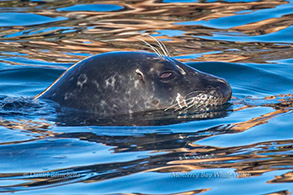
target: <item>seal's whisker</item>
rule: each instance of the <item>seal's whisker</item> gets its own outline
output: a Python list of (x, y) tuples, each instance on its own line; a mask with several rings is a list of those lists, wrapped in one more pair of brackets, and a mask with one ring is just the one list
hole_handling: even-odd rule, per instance
[(153, 46), (149, 43), (142, 39), (138, 38), (136, 38), (143, 42), (153, 50), (158, 56), (162, 57), (163, 55), (160, 53), (158, 49)]
[(192, 107), (195, 106), (196, 103), (195, 98), (194, 98), (190, 105), (185, 108), (187, 110)]
[(186, 100), (186, 102), (187, 106), (188, 106), (194, 103), (196, 98), (194, 97), (192, 98), (190, 98)]
[(187, 110), (192, 107), (195, 106), (196, 102), (196, 97), (193, 97), (186, 99), (187, 104), (186, 102), (187, 106), (183, 109)]
[[(175, 111), (182, 110), (187, 110), (194, 106), (196, 106), (197, 103), (199, 103), (199, 101), (203, 101), (201, 99), (201, 97), (197, 97), (201, 95), (201, 93), (200, 93), (197, 95), (186, 99), (182, 98), (182, 97), (177, 99), (176, 103), (175, 103), (164, 110), (165, 111), (169, 110), (170, 109), (174, 109)], [(190, 94), (193, 93), (192, 91)], [(199, 91), (202, 92), (204, 91)]]
[(163, 53), (166, 53), (168, 57), (172, 57), (171, 56), (165, 44), (161, 41), (157, 39), (156, 40), (160, 43), (161, 43), (162, 48), (160, 48), (166, 52)]
[(151, 38), (155, 40), (158, 44), (159, 48), (161, 49), (165, 56), (171, 57), (170, 56), (168, 50), (167, 50), (165, 45), (160, 41), (154, 37), (152, 36), (150, 36)]
[[(190, 100), (191, 100), (192, 102), (195, 97), (190, 97), (192, 98), (185, 99), (178, 101), (172, 105), (166, 108), (164, 111), (166, 111), (170, 109), (175, 108), (175, 111), (182, 109), (186, 106), (188, 106), (189, 102), (186, 102)], [(183, 107), (182, 105), (183, 103)], [(176, 108), (177, 107), (179, 108)]]
[(166, 56), (171, 57), (170, 53), (167, 48), (165, 44), (161, 41), (160, 41), (163, 46), (165, 50), (168, 55)]
[(169, 110), (177, 107), (178, 106), (177, 102), (172, 105), (164, 109), (164, 111), (168, 111)]

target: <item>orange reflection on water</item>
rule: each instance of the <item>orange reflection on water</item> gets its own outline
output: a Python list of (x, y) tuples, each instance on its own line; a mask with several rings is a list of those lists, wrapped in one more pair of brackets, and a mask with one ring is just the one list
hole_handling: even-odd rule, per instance
[[(99, 53), (118, 50), (125, 51), (148, 49), (135, 38), (140, 37), (145, 33), (154, 35), (163, 30), (177, 30), (182, 31), (182, 36), (173, 36), (163, 35), (158, 38), (168, 39), (165, 43), (173, 56), (177, 56), (214, 51), (222, 51), (222, 53), (210, 55), (205, 55), (197, 59), (189, 59), (189, 61), (224, 61), (228, 62), (245, 61), (262, 61), (264, 56), (274, 59), (282, 58), (282, 51), (277, 55), (262, 53), (261, 59), (259, 54), (255, 55), (257, 51), (254, 50), (255, 45), (251, 43), (227, 41), (212, 41), (194, 37), (195, 36), (213, 36), (213, 32), (232, 32), (253, 35), (273, 33), (293, 25), (292, 15), (287, 15), (277, 18), (272, 18), (231, 28), (226, 30), (213, 28), (199, 25), (177, 25), (177, 23), (187, 21), (207, 21), (214, 19), (237, 15), (241, 11), (254, 11), (276, 7), (289, 2), (283, 0), (275, 1), (241, 2), (234, 3), (230, 2), (214, 2), (208, 3), (204, 2), (192, 3), (162, 3), (162, 1), (149, 0), (147, 1), (99, 1), (98, 4), (110, 4), (123, 6), (122, 10), (110, 12), (78, 11), (58, 11), (53, 9), (47, 10), (35, 10), (33, 13), (45, 16), (54, 17), (66, 17), (69, 19), (59, 22), (45, 24), (37, 28), (33, 26), (22, 26), (0, 27), (0, 49), (13, 52), (14, 51), (29, 53), (29, 58), (36, 59), (40, 59), (49, 61), (72, 62), (72, 56), (63, 54), (78, 51), (93, 55)], [(59, 28), (48, 31), (34, 32), (39, 28), (44, 29), (55, 26), (68, 27), (74, 29), (71, 33), (62, 33)], [(272, 48), (275, 44), (266, 43), (258, 46), (260, 50), (283, 50), (285, 46), (276, 48)], [(59, 2), (54, 1), (46, 3), (52, 7), (64, 7), (72, 5), (72, 2)], [(13, 6), (11, 2), (2, 2), (3, 7)], [(20, 33), (16, 36), (7, 37), (7, 35)], [(240, 49), (231, 53), (228, 49)], [(21, 33), (24, 31), (31, 31), (34, 33)], [(291, 48), (290, 53), (292, 57), (293, 51)], [(33, 6), (29, 2), (26, 6)], [(7, 44), (6, 40), (10, 40), (9, 44)], [(43, 53), (43, 49), (49, 50)], [(88, 39), (88, 43), (83, 42)], [(80, 58), (78, 55), (74, 58)], [(18, 45), (16, 49), (15, 44)]]

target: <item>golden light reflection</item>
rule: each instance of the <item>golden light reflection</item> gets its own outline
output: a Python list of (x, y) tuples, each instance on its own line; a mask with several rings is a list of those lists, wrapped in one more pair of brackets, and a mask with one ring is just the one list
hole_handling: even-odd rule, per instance
[[(263, 106), (267, 107), (271, 107), (275, 109), (275, 111), (265, 114), (247, 121), (236, 123), (231, 125), (230, 129), (236, 131), (244, 131), (252, 128), (256, 126), (268, 123), (269, 120), (281, 114), (286, 113), (293, 110), (293, 95), (291, 94), (285, 94), (287, 95), (282, 94), (282, 95), (277, 96), (280, 97), (286, 97), (286, 99), (279, 99), (280, 102), (275, 104), (264, 104)], [(233, 111), (238, 111), (244, 109), (246, 109), (254, 107), (255, 106), (244, 106), (243, 108), (239, 108)], [(275, 99), (276, 97), (270, 96), (265, 98), (263, 98), (268, 100)]]
[[(114, 51), (129, 51), (145, 49), (144, 45), (135, 38), (143, 38), (143, 33), (155, 35), (165, 30), (182, 32), (182, 36), (177, 34), (173, 36), (163, 35), (156, 38), (168, 39), (165, 43), (173, 56), (179, 56), (212, 51), (223, 51), (219, 54), (205, 55), (197, 59), (189, 59), (189, 61), (214, 61), (237, 62), (264, 62), (264, 59), (281, 59), (284, 55), (280, 52), (276, 56), (271, 53), (262, 53), (261, 57), (255, 49), (255, 44), (247, 42), (205, 40), (195, 36), (213, 36), (214, 32), (220, 32), (237, 33), (248, 35), (270, 34), (281, 30), (293, 25), (292, 15), (287, 15), (238, 26), (225, 30), (199, 25), (178, 25), (179, 22), (192, 21), (206, 21), (231, 16), (239, 15), (238, 12), (243, 11), (251, 11), (243, 15), (259, 10), (273, 8), (289, 2), (281, 0), (277, 1), (240, 2), (234, 3), (230, 2), (192, 3), (163, 3), (159, 1), (147, 0), (149, 1), (98, 1), (101, 3), (119, 5), (123, 7), (122, 10), (111, 12), (96, 12), (82, 11), (70, 12), (51, 10), (34, 10), (35, 14), (51, 17), (67, 17), (68, 20), (42, 25), (37, 28), (43, 28), (43, 31), (35, 32), (36, 28), (32, 26), (0, 27), (0, 50), (4, 51), (19, 52), (27, 53), (31, 59), (40, 59), (48, 61), (61, 62), (72, 62), (72, 57), (64, 53), (83, 52), (92, 55), (105, 52)], [(278, 49), (271, 43), (266, 43), (257, 46), (259, 51), (264, 50), (270, 51), (273, 46), (275, 52), (281, 51), (286, 49), (292, 57), (293, 50), (291, 45), (291, 50), (287, 50), (288, 46), (278, 46)], [(63, 32), (63, 30), (57, 28), (46, 31), (47, 28), (56, 26), (72, 28), (72, 32)], [(60, 2), (47, 2), (52, 6), (61, 7)], [(8, 2), (3, 2), (3, 6), (13, 6)], [(74, 56), (75, 62), (82, 58), (78, 56)], [(230, 52), (229, 49), (238, 49), (239, 51)]]
[[(289, 14), (278, 17), (274, 17), (255, 22), (234, 26), (227, 29), (201, 25), (190, 25), (182, 23), (190, 21), (199, 22), (205, 22), (230, 16), (243, 16), (244, 21), (247, 14), (260, 10), (272, 8), (289, 3), (284, 0), (270, 1), (240, 2), (235, 3), (222, 1), (208, 3), (204, 2), (192, 3), (165, 3), (156, 0), (136, 1), (91, 1), (90, 3), (121, 5), (124, 9), (113, 12), (100, 12), (78, 11), (72, 12), (58, 11), (53, 8), (72, 6), (77, 1), (45, 1), (52, 9), (36, 9), (36, 6), (42, 6), (36, 1), (0, 1), (0, 7), (17, 7), (21, 2), (28, 12), (50, 17), (66, 17), (67, 20), (37, 25), (23, 26), (0, 27), (0, 47), (1, 55), (0, 62), (13, 65), (22, 65), (22, 62), (8, 61), (4, 58), (19, 57), (19, 54), (26, 54), (24, 58), (46, 62), (73, 63), (85, 57), (77, 53), (91, 55), (112, 51), (122, 51), (151, 50), (137, 39), (144, 39), (155, 45), (155, 42), (146, 35), (155, 35), (165, 43), (172, 56), (185, 56), (199, 53), (199, 57), (180, 60), (185, 61), (210, 61), (266, 63), (270, 60), (287, 59), (293, 57), (293, 44), (278, 44), (258, 41), (252, 42), (233, 40), (223, 41), (201, 38), (203, 36), (211, 38), (216, 34), (233, 36), (237, 38), (267, 35), (286, 29), (293, 25), (293, 15)], [(0, 118), (0, 125), (12, 131), (16, 129), (37, 135), (28, 140), (2, 143), (7, 145), (42, 140), (49, 137), (56, 139), (77, 139), (87, 142), (99, 143), (105, 147), (109, 146), (111, 152), (116, 153), (144, 151), (148, 152), (149, 156), (117, 162), (91, 164), (75, 167), (67, 167), (54, 171), (94, 173), (92, 177), (86, 177), (82, 182), (97, 182), (142, 172), (173, 173), (171, 172), (188, 173), (195, 171), (218, 169), (234, 169), (236, 173), (245, 177), (255, 177), (271, 171), (286, 169), (292, 166), (293, 158), (289, 155), (284, 155), (280, 152), (288, 153), (292, 151), (292, 140), (275, 140), (234, 147), (217, 147), (194, 144), (199, 140), (218, 135), (244, 132), (260, 125), (268, 124), (271, 119), (293, 111), (293, 94), (288, 94), (265, 97), (268, 102), (261, 105), (245, 105), (232, 111), (236, 112), (257, 107), (266, 107), (274, 109), (273, 111), (244, 121), (215, 126), (207, 129), (203, 129), (196, 132), (163, 134), (156, 133), (139, 136), (105, 136), (87, 132), (71, 133), (58, 133), (51, 131), (52, 125), (46, 121), (18, 120), (14, 122)], [(24, 173), (7, 173), (0, 174), (0, 178), (15, 177), (24, 182), (18, 185), (11, 185), (12, 189), (26, 187), (42, 187), (55, 184), (60, 185), (69, 181), (67, 177), (32, 178), (24, 177)], [(266, 183), (287, 183), (292, 182), (292, 172), (289, 171), (270, 180)], [(179, 192), (174, 194), (194, 194), (206, 192), (209, 188)], [(290, 194), (287, 190), (271, 194)], [(278, 103), (269, 103), (270, 101), (281, 97)], [(64, 69), (63, 66), (50, 65), (50, 67)], [(205, 54), (213, 51), (220, 51), (214, 54)], [(60, 27), (66, 27), (65, 31)]]
[(287, 182), (293, 183), (293, 172), (291, 171), (292, 172), (288, 172), (280, 176), (275, 176), (275, 179), (274, 179), (270, 181), (267, 182), (270, 183), (289, 183)]

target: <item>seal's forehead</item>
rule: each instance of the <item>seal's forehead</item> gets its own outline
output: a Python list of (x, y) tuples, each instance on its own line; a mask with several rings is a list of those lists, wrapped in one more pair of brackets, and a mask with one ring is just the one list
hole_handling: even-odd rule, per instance
[(157, 68), (161, 68), (167, 66), (172, 66), (172, 67), (176, 65), (175, 61), (171, 58), (166, 56), (160, 56), (156, 54), (152, 53), (145, 53), (145, 54), (140, 57), (142, 57), (141, 60), (142, 61), (144, 65), (151, 67)]
[(164, 56), (156, 56), (158, 57), (154, 57), (154, 60), (158, 63), (154, 63), (154, 67), (166, 69), (170, 69), (179, 71), (182, 75), (186, 75), (186, 73), (183, 67), (185, 66), (185, 65), (178, 61), (170, 57)]
[(180, 74), (185, 75), (186, 75), (186, 70), (185, 72), (186, 67), (184, 64), (178, 61), (177, 60), (167, 56), (160, 56), (156, 54), (152, 53), (142, 53), (141, 58), (142, 56), (141, 63), (141, 68), (150, 72), (156, 72), (164, 70), (169, 70), (178, 71)]

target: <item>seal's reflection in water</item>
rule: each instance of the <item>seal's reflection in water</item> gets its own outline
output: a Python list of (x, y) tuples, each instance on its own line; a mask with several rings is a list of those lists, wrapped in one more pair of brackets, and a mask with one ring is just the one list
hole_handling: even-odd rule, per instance
[[(90, 182), (96, 182), (105, 180), (109, 180), (145, 171), (165, 172), (184, 171), (184, 169), (180, 166), (167, 165), (172, 161), (182, 160), (182, 158), (189, 159), (208, 158), (217, 155), (217, 152), (210, 152), (216, 149), (212, 147), (197, 146), (197, 147), (192, 146), (192, 142), (207, 137), (207, 133), (206, 130), (192, 133), (171, 133), (165, 128), (165, 132), (157, 133), (136, 134), (134, 129), (129, 129), (130, 135), (118, 135), (114, 136), (109, 134), (107, 135), (101, 135), (106, 132), (97, 133), (89, 132), (63, 133), (54, 137), (55, 141), (68, 139), (70, 140), (77, 139), (88, 142), (100, 144), (107, 146), (114, 147), (112, 152), (117, 153), (144, 151), (152, 151), (155, 153), (134, 159), (125, 161), (117, 162), (100, 163), (75, 167), (68, 167), (63, 169), (51, 170), (54, 174), (59, 175), (67, 174), (75, 176), (71, 178), (65, 177), (50, 177), (44, 178), (40, 181), (36, 180), (26, 184), (29, 187), (41, 188), (45, 186), (53, 186), (68, 182), (77, 182), (81, 181)], [(209, 136), (213, 134), (218, 134), (219, 129), (215, 128), (216, 129), (209, 129)], [(54, 142), (47, 144), (47, 147), (53, 147), (55, 143)], [(25, 177), (22, 179), (35, 179), (31, 176), (27, 178)], [(199, 149), (195, 157), (195, 148)], [(162, 151), (163, 153), (159, 154), (155, 151)], [(219, 151), (222, 156), (224, 151)], [(13, 190), (18, 190), (19, 186)], [(200, 150), (205, 150), (204, 152), (200, 152)], [(41, 174), (44, 172), (41, 172), (35, 175)], [(223, 133), (227, 131), (220, 131)]]
[[(84, 182), (84, 185), (104, 185), (99, 182), (108, 181), (110, 182), (123, 180), (128, 177), (135, 177), (135, 174), (143, 172), (156, 173), (166, 173), (170, 179), (176, 173), (182, 173), (193, 174), (194, 172), (205, 172), (212, 171), (216, 169), (224, 172), (228, 169), (237, 174), (245, 173), (245, 177), (261, 176), (268, 172), (284, 169), (292, 165), (292, 159), (287, 155), (282, 155), (292, 151), (292, 145), (290, 140), (273, 141), (265, 141), (244, 145), (234, 146), (236, 145), (222, 147), (200, 144), (202, 140), (223, 135), (236, 134), (243, 130), (244, 132), (249, 127), (255, 126), (266, 123), (273, 115), (292, 111), (292, 95), (288, 95), (287, 100), (282, 102), (262, 105), (271, 107), (277, 110), (271, 113), (255, 119), (237, 123), (221, 123), (217, 122), (213, 125), (204, 121), (197, 121), (189, 126), (184, 124), (180, 127), (171, 125), (158, 127), (111, 127), (81, 126), (76, 128), (68, 126), (64, 129), (63, 127), (47, 135), (43, 134), (39, 143), (29, 142), (25, 145), (11, 146), (12, 156), (19, 153), (19, 151), (37, 155), (41, 155), (36, 152), (41, 148), (47, 149), (42, 154), (42, 158), (50, 160), (52, 155), (62, 158), (62, 152), (69, 157), (74, 153), (71, 159), (84, 159), (79, 163), (64, 162), (59, 168), (39, 169), (40, 171), (33, 174), (34, 175), (21, 172), (2, 174), (1, 179), (17, 180), (26, 181), (24, 183), (5, 186), (5, 190), (11, 192), (29, 189), (40, 189), (49, 187), (66, 185), (70, 183), (75, 183)], [(196, 189), (201, 189), (214, 188), (213, 183), (215, 178), (210, 178), (208, 187), (203, 187), (203, 182), (194, 182), (198, 185)], [(106, 155), (104, 160), (98, 153), (103, 152), (111, 153), (111, 157)], [(284, 174), (283, 178), (290, 177), (291, 172)], [(112, 160), (117, 153), (119, 161)], [(281, 151), (281, 154), (271, 155), (277, 151)], [(48, 150), (54, 152), (50, 154), (46, 155)], [(64, 150), (70, 149), (68, 155)], [(275, 179), (267, 182), (277, 182)], [(239, 178), (234, 177), (233, 182)], [(16, 124), (18, 129), (21, 124)], [(170, 182), (178, 182), (178, 180), (174, 180)], [(2, 153), (3, 159), (6, 154)], [(147, 173), (146, 177), (151, 176)]]
[[(207, 171), (217, 169), (233, 168), (239, 174), (245, 172), (247, 177), (260, 175), (275, 168), (274, 166), (281, 163), (285, 165), (289, 166), (291, 162), (290, 159), (271, 159), (268, 155), (255, 156), (255, 149), (259, 147), (267, 147), (266, 151), (269, 152), (286, 145), (286, 141), (270, 142), (266, 142), (244, 146), (234, 147), (216, 147), (193, 144), (198, 140), (222, 134), (236, 133), (228, 127), (216, 126), (209, 129), (186, 133), (172, 133), (170, 129), (161, 130), (150, 133), (135, 133), (136, 131), (130, 128), (123, 130), (128, 131), (129, 135), (110, 135), (109, 130), (107, 135), (102, 135), (106, 132), (77, 132), (65, 133), (55, 136), (55, 141), (49, 144), (48, 147), (52, 147), (60, 140), (71, 140), (76, 139), (84, 142), (108, 146), (112, 153), (147, 152), (147, 155), (140, 156), (136, 158), (132, 158), (118, 162), (109, 161), (71, 167), (55, 170), (51, 170), (54, 174), (61, 175), (65, 174), (74, 175), (74, 177), (52, 177), (44, 178), (40, 181), (36, 179), (32, 182), (25, 185), (28, 187), (41, 188), (45, 186), (52, 186), (61, 185), (67, 182), (73, 183), (82, 181), (88, 183), (98, 182), (108, 180), (116, 179), (142, 172), (170, 173), (170, 178), (174, 172), (184, 173), (196, 170)], [(258, 160), (257, 164), (246, 160), (253, 159)], [(28, 178), (24, 177), (23, 179), (35, 179), (32, 176)], [(273, 144), (275, 148), (269, 147)], [(232, 154), (238, 154), (236, 157)], [(291, 150), (289, 148), (283, 150)], [(20, 187), (18, 185), (15, 190)]]

